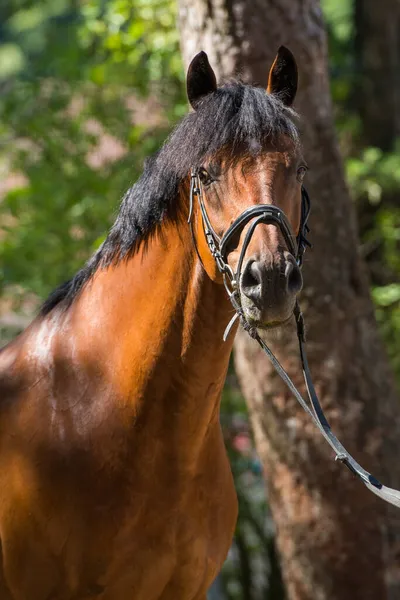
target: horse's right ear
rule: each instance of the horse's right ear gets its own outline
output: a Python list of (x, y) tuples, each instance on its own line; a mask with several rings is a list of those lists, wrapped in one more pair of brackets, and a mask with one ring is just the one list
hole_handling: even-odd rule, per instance
[(215, 74), (208, 60), (207, 54), (203, 51), (200, 51), (192, 60), (188, 69), (186, 81), (188, 98), (191, 105), (195, 110), (199, 101), (205, 96), (217, 90), (217, 83)]

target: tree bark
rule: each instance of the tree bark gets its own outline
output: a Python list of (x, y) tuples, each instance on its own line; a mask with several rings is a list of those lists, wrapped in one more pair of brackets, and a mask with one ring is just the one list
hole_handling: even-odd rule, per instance
[(400, 133), (400, 114), (398, 109), (400, 101), (400, 2), (396, 0), (354, 0), (355, 55), (358, 78), (357, 89), (353, 92), (354, 103), (362, 122), (362, 140), (366, 145), (378, 147), (385, 151), (393, 151), (395, 142)]
[[(328, 76), (325, 29), (318, 0), (179, 0), (179, 18), (183, 53), (186, 64), (201, 48), (206, 51), (219, 79), (238, 75), (246, 81), (265, 86), (269, 68), (280, 44), (285, 44), (293, 51), (298, 61), (300, 82), (296, 107), (301, 116), (301, 127), (306, 159), (311, 168), (306, 183), (312, 202), (311, 228), (314, 251), (307, 253), (303, 271), (305, 287), (300, 300), (307, 322), (309, 359), (316, 387), (329, 420), (344, 444), (357, 460), (389, 486), (398, 486), (400, 469), (398, 462), (400, 448), (398, 403), (391, 373), (377, 331), (365, 268), (359, 257), (355, 214), (346, 186), (334, 131)], [(286, 589), (290, 600), (381, 600), (400, 598), (399, 545), (400, 513), (374, 496), (341, 465), (333, 461), (332, 452), (274, 372), (259, 348), (244, 332), (239, 332), (235, 349), (236, 368), (249, 409), (257, 446), (266, 474), (269, 501), (277, 529), (277, 538)], [(278, 332), (270, 344), (296, 384), (303, 388), (295, 330)]]

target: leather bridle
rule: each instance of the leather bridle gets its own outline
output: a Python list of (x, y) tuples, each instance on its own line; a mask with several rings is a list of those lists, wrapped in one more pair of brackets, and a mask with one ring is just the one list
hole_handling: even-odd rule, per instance
[[(276, 225), (280, 229), (289, 251), (296, 258), (297, 264), (301, 267), (305, 248), (310, 245), (307, 239), (309, 228), (307, 223), (310, 211), (310, 200), (307, 192), (302, 185), (301, 214), (299, 232), (296, 238), (293, 233), (289, 222), (283, 211), (275, 206), (263, 204), (255, 205), (245, 210), (230, 226), (221, 238), (217, 235), (210, 221), (203, 198), (202, 185), (199, 175), (199, 169), (192, 169), (191, 176), (189, 217), (188, 222), (192, 228), (192, 217), (195, 197), (197, 197), (200, 209), (205, 237), (209, 249), (223, 278), (225, 287), (235, 312), (224, 333), (224, 341), (228, 336), (237, 318), (243, 327), (252, 338), (256, 340), (268, 357), (277, 372), (286, 384), (302, 407), (313, 421), (336, 454), (335, 459), (341, 462), (366, 485), (368, 489), (386, 501), (400, 508), (400, 492), (383, 485), (351, 456), (333, 433), (320, 404), (311, 378), (305, 347), (305, 329), (303, 315), (296, 300), (293, 313), (295, 317), (303, 374), (311, 407), (303, 398), (290, 378), (268, 346), (259, 335), (257, 329), (248, 323), (241, 305), (240, 294), (240, 279), (244, 258), (255, 229), (260, 223)], [(231, 241), (238, 237), (250, 222), (250, 225), (246, 233), (235, 273), (228, 263), (227, 258)], [(197, 249), (192, 229), (193, 240)]]

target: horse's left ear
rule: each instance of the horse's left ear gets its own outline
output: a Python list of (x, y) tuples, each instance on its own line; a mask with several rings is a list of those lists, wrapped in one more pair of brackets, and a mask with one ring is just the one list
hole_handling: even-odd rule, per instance
[(188, 99), (192, 107), (196, 109), (198, 102), (205, 96), (217, 90), (217, 83), (215, 74), (208, 60), (207, 54), (203, 51), (201, 51), (193, 58), (189, 66), (186, 79)]
[(278, 96), (286, 106), (291, 106), (293, 103), (296, 95), (298, 82), (298, 73), (296, 61), (293, 55), (289, 49), (281, 45), (269, 73), (267, 92)]

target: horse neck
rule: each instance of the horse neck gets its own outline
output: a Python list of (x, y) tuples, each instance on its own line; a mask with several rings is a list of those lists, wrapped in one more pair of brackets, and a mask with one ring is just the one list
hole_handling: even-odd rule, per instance
[(163, 233), (153, 237), (132, 257), (106, 269), (99, 270), (72, 307), (70, 321), (72, 331), (79, 331), (78, 354), (87, 363), (88, 357), (101, 365), (101, 387), (112, 391), (102, 396), (103, 401), (121, 404), (135, 415), (136, 421), (142, 421), (145, 429), (153, 428), (157, 440), (164, 435), (173, 437), (181, 454), (189, 444), (191, 452), (200, 447), (211, 425), (218, 426), (219, 403), (233, 341), (222, 342), (223, 331), (233, 312), (222, 285), (212, 282), (205, 273), (196, 255), (187, 223), (163, 225)]

